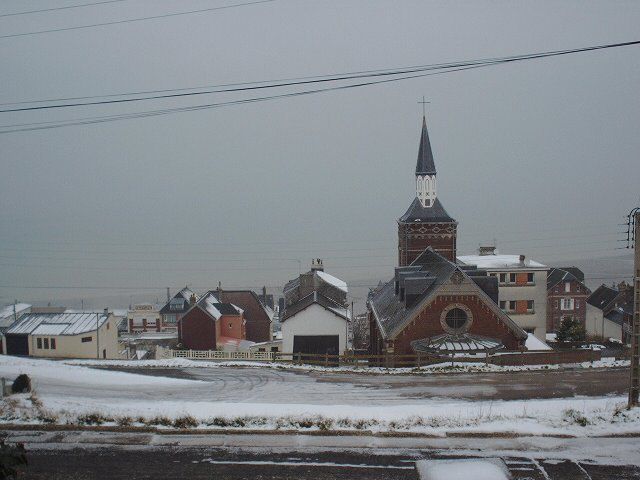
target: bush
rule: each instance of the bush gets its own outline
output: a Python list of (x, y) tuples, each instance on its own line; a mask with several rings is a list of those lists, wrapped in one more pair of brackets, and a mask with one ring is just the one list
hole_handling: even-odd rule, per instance
[(95, 412), (81, 415), (77, 418), (78, 423), (88, 425), (100, 425), (106, 422), (114, 420), (106, 417), (99, 413)]
[(563, 415), (567, 421), (581, 426), (586, 427), (590, 423), (586, 417), (580, 412), (574, 409), (567, 409), (563, 411)]
[(128, 427), (132, 425), (133, 424), (133, 420), (131, 417), (127, 416), (123, 416), (116, 419), (116, 422), (118, 426), (123, 427)]
[(173, 426), (180, 429), (193, 428), (197, 427), (199, 423), (194, 417), (189, 415), (187, 415), (174, 419)]
[(0, 479), (7, 479), (16, 478), (18, 474), (17, 467), (24, 465), (27, 465), (26, 452), (23, 444), (19, 443), (15, 446), (10, 446), (5, 444), (4, 439), (0, 439)]
[(582, 341), (586, 339), (586, 334), (585, 327), (575, 318), (570, 317), (563, 319), (557, 333), (556, 339), (558, 342), (573, 341)]
[(173, 425), (171, 419), (165, 416), (158, 416), (146, 422), (147, 425), (152, 425), (156, 426), (158, 425), (165, 426), (169, 426)]
[(12, 385), (12, 393), (27, 393), (31, 391), (31, 380), (29, 376), (25, 374), (20, 374), (14, 381)]

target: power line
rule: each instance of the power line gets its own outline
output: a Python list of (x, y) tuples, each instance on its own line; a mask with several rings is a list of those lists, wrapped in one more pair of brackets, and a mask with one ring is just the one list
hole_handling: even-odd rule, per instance
[(256, 0), (250, 2), (234, 4), (204, 9), (195, 10), (143, 17), (107, 22), (68, 27), (13, 34), (1, 35), (0, 39), (42, 34), (91, 28), (96, 27), (130, 23), (163, 18), (194, 14), (233, 8), (273, 2), (278, 0)]
[(0, 17), (16, 16), (36, 13), (47, 12), (62, 10), (79, 8), (98, 5), (116, 3), (123, 2), (129, 0), (105, 0), (103, 1), (74, 5), (64, 6), (51, 8), (36, 10), (3, 14), (0, 14)]
[[(212, 94), (217, 93), (228, 93), (287, 87), (329, 82), (403, 75), (435, 70), (455, 71), (463, 67), (474, 67), (488, 66), (511, 62), (587, 52), (602, 49), (615, 48), (640, 44), (640, 41), (635, 41), (615, 44), (601, 45), (572, 49), (524, 54), (504, 57), (470, 60), (438, 64), (432, 64), (396, 69), (388, 69), (367, 71), (350, 74), (341, 74), (332, 76), (326, 75), (318, 77), (302, 77), (288, 81), (267, 82), (263, 81), (234, 84), (228, 84), (226, 89), (219, 86), (206, 87), (208, 90), (194, 92), (166, 93), (143, 97), (108, 100), (15, 108), (0, 110), (3, 113), (99, 105), (125, 103), (172, 98), (177, 98)], [(136, 95), (135, 93), (123, 93), (115, 96), (127, 96)], [(94, 97), (80, 97), (85, 99), (94, 98), (105, 98), (101, 96)], [(22, 103), (43, 103), (31, 101)], [(185, 90), (192, 90), (192, 87)]]

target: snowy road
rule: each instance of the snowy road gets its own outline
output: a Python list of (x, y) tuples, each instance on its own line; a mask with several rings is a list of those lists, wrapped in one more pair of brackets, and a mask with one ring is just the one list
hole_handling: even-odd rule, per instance
[(518, 440), (494, 438), (402, 438), (355, 436), (263, 435), (173, 435), (78, 432), (15, 431), (6, 433), (8, 443), (24, 442), (27, 446), (29, 465), (19, 477), (29, 480), (51, 478), (86, 479), (172, 478), (217, 479), (257, 478), (311, 480), (337, 479), (362, 480), (418, 479), (415, 463), (421, 460), (490, 458), (502, 460), (515, 480), (626, 480), (640, 477), (640, 457), (634, 438), (574, 439), (525, 437)]
[[(263, 368), (218, 367), (214, 368), (140, 369), (116, 368), (118, 370), (147, 375), (200, 380), (211, 384), (206, 387), (207, 397), (213, 401), (268, 402), (272, 403), (347, 404), (361, 402), (364, 397), (369, 405), (423, 403), (425, 399), (463, 399), (472, 401), (541, 399), (586, 396), (622, 395), (626, 392), (629, 374), (627, 369), (543, 371), (531, 372), (515, 372), (506, 374), (484, 373), (421, 376), (411, 375), (376, 375), (349, 373), (301, 372)], [(193, 395), (201, 395), (194, 390)]]

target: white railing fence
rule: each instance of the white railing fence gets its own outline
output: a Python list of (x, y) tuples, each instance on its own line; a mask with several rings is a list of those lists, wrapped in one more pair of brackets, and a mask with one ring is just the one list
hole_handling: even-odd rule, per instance
[(274, 360), (274, 352), (232, 352), (208, 350), (169, 350), (170, 357), (175, 358), (200, 359), (225, 360), (247, 360), (270, 361)]

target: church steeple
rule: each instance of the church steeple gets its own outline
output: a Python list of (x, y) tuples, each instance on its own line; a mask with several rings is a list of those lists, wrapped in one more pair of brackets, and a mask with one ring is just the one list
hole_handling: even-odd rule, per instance
[(416, 196), (423, 207), (427, 208), (433, 206), (436, 199), (436, 171), (426, 123), (426, 116), (423, 115), (423, 121), (417, 161), (415, 175), (416, 173)]

